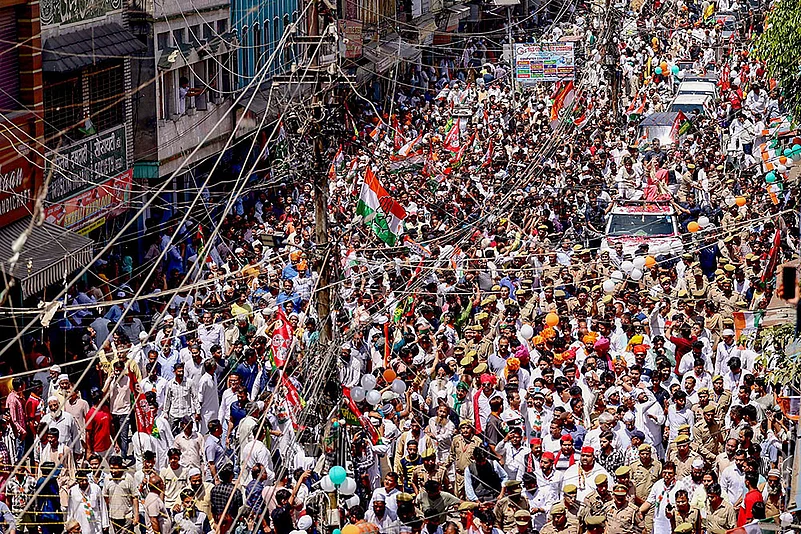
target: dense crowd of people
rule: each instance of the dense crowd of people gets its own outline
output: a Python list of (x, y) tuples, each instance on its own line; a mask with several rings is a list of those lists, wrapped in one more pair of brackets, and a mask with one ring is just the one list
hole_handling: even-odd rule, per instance
[[(611, 41), (603, 15), (578, 9), (567, 24), (549, 25), (542, 41), (574, 34), (582, 63), (573, 84), (512, 85), (513, 69), (483, 40), (467, 40), (461, 55), (411, 67), (386, 99), (378, 86), (353, 101), (347, 116), (359, 134), (343, 143), (330, 167), (329, 228), (340, 255), (328, 264), (314, 240), (314, 190), (307, 182), (244, 193), (212, 240), (206, 228), (174, 219), (154, 235), (143, 264), (135, 269), (130, 257), (108, 257), (94, 266), (89, 279), (73, 286), (50, 328), (51, 340), (66, 339), (64, 355), (52, 353), (50, 340), (26, 341), (32, 373), (13, 375), (0, 424), (0, 510), (4, 531), (49, 534), (256, 532), (282, 534), (428, 533), (433, 534), (723, 533), (754, 522), (787, 523), (787, 460), (794, 437), (768, 363), (752, 342), (757, 325), (747, 319), (768, 314), (776, 299), (775, 264), (789, 258), (797, 231), (797, 188), (785, 187), (794, 154), (785, 152), (766, 183), (763, 153), (774, 149), (776, 125), (784, 118), (782, 101), (760, 63), (741, 47), (759, 27), (758, 17), (727, 40), (709, 5), (678, 0), (644, 5)], [(689, 115), (669, 147), (639, 135), (639, 120), (664, 110), (683, 77), (700, 73), (715, 74), (720, 91), (711, 109)], [(636, 232), (617, 241), (605, 239), (606, 219), (613, 208), (631, 200), (677, 216), (681, 248), (656, 248)], [(354, 216), (369, 169), (404, 214), (398, 240), (386, 246), (367, 218)], [(331, 269), (332, 316), (319, 318), (315, 300), (322, 269)], [(619, 93), (613, 92), (606, 59), (614, 56)], [(323, 405), (335, 410), (309, 417)]]

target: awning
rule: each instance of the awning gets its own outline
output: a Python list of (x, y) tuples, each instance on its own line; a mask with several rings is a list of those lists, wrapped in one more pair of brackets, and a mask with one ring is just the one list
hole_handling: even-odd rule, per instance
[(74, 71), (104, 61), (131, 55), (146, 50), (146, 46), (131, 33), (118, 24), (110, 23), (101, 25), (93, 25), (85, 29), (57, 35), (46, 40), (42, 50), (43, 71), (61, 73)]
[(460, 5), (456, 6), (453, 6), (447, 9), (450, 11), (448, 19), (446, 31), (451, 32), (455, 31), (458, 27), (460, 21), (470, 16), (471, 11), (470, 6), (464, 5)]
[(7, 274), (17, 280), (21, 287), (23, 298), (27, 298), (58, 282), (62, 282), (68, 276), (92, 261), (93, 241), (74, 232), (46, 222), (39, 226), (34, 226), (21, 251), (13, 272), (8, 261), (13, 256), (12, 245), (28, 228), (31, 218), (27, 217), (0, 229), (0, 256)]
[(414, 23), (418, 31), (418, 43), (423, 44), (430, 45), (433, 41), (434, 32), (438, 29), (437, 22), (433, 14), (428, 14), (415, 21)]
[(421, 58), (422, 52), (421, 48), (401, 40), (396, 36), (389, 36), (379, 45), (365, 46), (363, 50), (363, 54), (367, 59), (375, 64), (377, 73), (383, 73), (395, 66), (402, 59), (408, 63), (415, 63)]

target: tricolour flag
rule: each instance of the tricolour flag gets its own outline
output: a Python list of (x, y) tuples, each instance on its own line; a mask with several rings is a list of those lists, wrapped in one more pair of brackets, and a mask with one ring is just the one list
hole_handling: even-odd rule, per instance
[(573, 80), (566, 82), (558, 82), (553, 97), (553, 104), (551, 110), (550, 121), (556, 121), (559, 119), (559, 113), (566, 103), (569, 94), (573, 92), (574, 88)]
[(747, 336), (755, 332), (758, 328), (764, 313), (763, 311), (738, 311), (733, 313), (733, 318), (734, 322), (736, 339), (739, 339), (743, 335)]
[(417, 137), (403, 145), (398, 151), (398, 155), (405, 157), (409, 156), (413, 148), (417, 144), (421, 141), (423, 135), (422, 131)]
[(682, 127), (687, 119), (685, 115), (682, 111), (679, 111), (676, 116), (673, 123), (670, 133), (670, 137), (674, 142), (678, 141)]
[(329, 179), (336, 180), (338, 174), (342, 169), (344, 161), (344, 154), (340, 145), (330, 165), (329, 170)]
[(377, 140), (380, 134), (381, 129), (381, 125), (380, 123), (375, 126), (375, 127), (369, 134), (370, 138), (374, 140)]
[(272, 362), (275, 367), (282, 367), (286, 361), (290, 349), (293, 336), (293, 330), (285, 314), (283, 307), (279, 306), (276, 315), (276, 323), (273, 332), (271, 342), (271, 356)]
[(594, 105), (591, 100), (588, 105), (584, 110), (582, 114), (574, 120), (575, 126), (579, 129), (583, 129), (592, 117), (594, 113)]
[(761, 534), (762, 530), (759, 523), (752, 523), (743, 526), (728, 530), (725, 534)]
[(370, 167), (367, 167), (357, 206), (356, 213), (364, 217), (365, 223), (373, 229), (381, 240), (388, 245), (393, 246), (402, 233), (404, 220), (406, 216), (405, 209), (387, 193)]

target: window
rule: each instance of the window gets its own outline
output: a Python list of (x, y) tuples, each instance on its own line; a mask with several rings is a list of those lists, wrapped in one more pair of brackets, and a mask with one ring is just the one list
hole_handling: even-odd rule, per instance
[(18, 62), (19, 50), (15, 44), (17, 40), (17, 23), (14, 8), (0, 10), (0, 110), (18, 110), (21, 106), (19, 99), (19, 66)]
[(240, 49), (241, 51), (241, 73), (246, 77), (250, 77), (249, 67), (249, 55), (250, 51), (248, 43), (249, 41), (249, 36), (248, 27), (244, 26), (242, 33), (242, 40)]
[(261, 65), (262, 59), (261, 55), (262, 51), (262, 36), (261, 27), (257, 24), (253, 26), (254, 46), (254, 72), (258, 71)]
[(169, 71), (161, 74), (160, 79), (161, 83), (160, 106), (160, 119), (165, 120), (171, 119), (173, 114), (177, 113), (176, 101), (177, 95), (176, 91), (177, 83), (176, 71)]
[(218, 35), (222, 35), (227, 32), (228, 27), (227, 23), (227, 19), (222, 19), (217, 21), (217, 33)]
[(87, 72), (89, 92), (89, 110), (96, 130), (101, 131), (124, 123), (124, 105), (125, 101), (124, 78), (124, 69), (122, 63), (114, 65), (101, 67)]
[(209, 41), (214, 37), (214, 29), (211, 23), (205, 23), (203, 26), (203, 38)]
[(176, 45), (177, 46), (183, 44), (184, 44), (185, 30), (184, 28), (179, 28), (181, 29), (176, 29), (172, 30), (173, 38)]
[(170, 36), (168, 32), (162, 32), (157, 35), (158, 50), (165, 50), (170, 47)]
[(236, 55), (229, 52), (221, 57), (221, 61), (222, 65), (221, 70), (222, 76), (221, 83), (222, 91), (227, 94), (231, 91), (232, 72), (238, 72), (235, 62)]
[(50, 148), (55, 148), (60, 145), (68, 145), (80, 139), (81, 135), (77, 128), (78, 124), (83, 118), (83, 100), (81, 80), (79, 76), (66, 77), (46, 73), (44, 83), (43, 99), (44, 109), (44, 121), (46, 145)]
[(195, 25), (190, 28), (190, 33), (189, 40), (190, 42), (195, 41), (200, 41), (201, 37), (200, 31), (200, 27), (199, 25)]
[(210, 58), (205, 60), (206, 66), (206, 82), (207, 84), (206, 91), (208, 95), (208, 99), (212, 102), (217, 102), (220, 97), (218, 91), (220, 87), (219, 73), (221, 68), (218, 62), (224, 58)]
[(273, 40), (272, 45), (270, 48), (271, 50), (276, 48), (281, 37), (281, 31), (279, 18), (275, 17), (273, 21)]

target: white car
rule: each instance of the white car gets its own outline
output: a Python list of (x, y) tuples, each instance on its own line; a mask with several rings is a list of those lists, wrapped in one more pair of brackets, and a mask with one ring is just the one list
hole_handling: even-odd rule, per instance
[(678, 88), (677, 95), (707, 95), (717, 100), (717, 86), (714, 82), (698, 81), (686, 81), (679, 84)]
[(678, 94), (669, 105), (667, 111), (670, 112), (682, 112), (689, 118), (692, 114), (697, 109), (702, 116), (713, 117), (713, 104), (714, 100), (712, 96), (704, 94)]
[(635, 256), (636, 251), (643, 245), (647, 245), (648, 255), (680, 254), (683, 250), (683, 246), (680, 236), (677, 213), (669, 203), (661, 202), (637, 201), (624, 201), (614, 206), (607, 217), (605, 235), (602, 239), (600, 250), (612, 251), (618, 243), (623, 245), (623, 253)]

